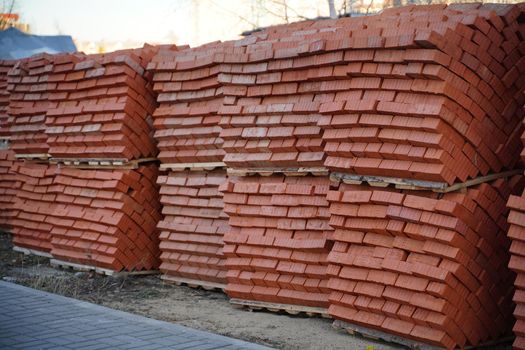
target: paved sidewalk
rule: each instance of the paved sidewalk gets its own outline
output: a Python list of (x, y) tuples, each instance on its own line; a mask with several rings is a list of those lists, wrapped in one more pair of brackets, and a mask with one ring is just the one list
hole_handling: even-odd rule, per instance
[(241, 349), (262, 350), (269, 348), (231, 338), (192, 329), (182, 326), (114, 310), (97, 305), (36, 290), (18, 285), (0, 281), (0, 349), (65, 349), (86, 350), (109, 349), (167, 349), (210, 350), (214, 349), (227, 350)]

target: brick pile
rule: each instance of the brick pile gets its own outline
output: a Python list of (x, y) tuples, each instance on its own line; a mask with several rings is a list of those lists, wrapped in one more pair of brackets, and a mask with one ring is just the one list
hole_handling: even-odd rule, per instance
[(330, 187), (330, 181), (324, 177), (287, 177), (279, 174), (267, 177), (243, 177), (233, 178), (221, 188), (224, 192), (225, 212), (230, 216), (229, 223), (232, 229), (224, 236), (228, 283), (226, 291), (231, 298), (327, 308), (329, 292), (327, 284), (327, 258), (331, 245), (329, 241), (332, 229), (329, 225), (328, 203), (326, 197)]
[(223, 142), (219, 135), (221, 130), (218, 125), (220, 118), (217, 113), (223, 102), (223, 89), (218, 78), (220, 66), (214, 63), (213, 57), (223, 54), (229, 46), (223, 43), (214, 43), (193, 49), (170, 47), (161, 50), (148, 66), (153, 72), (154, 89), (158, 94), (157, 100), (159, 105), (154, 114), (155, 138), (158, 142), (159, 153), (158, 158), (165, 164), (222, 162), (225, 153), (222, 147)]
[(157, 223), (160, 218), (160, 205), (157, 198), (158, 190), (156, 183), (158, 169), (157, 165), (145, 165), (136, 170), (87, 170), (68, 168), (57, 168), (52, 185), (47, 191), (48, 195), (53, 197), (56, 207), (48, 221), (51, 225), (51, 253), (56, 259), (118, 271), (135, 271), (155, 269), (158, 265), (158, 237), (155, 233)]
[(11, 150), (9, 142), (9, 133), (7, 109), (9, 104), (9, 94), (7, 90), (7, 76), (8, 72), (16, 62), (12, 61), (4, 61), (0, 60), (0, 209), (0, 230), (9, 230), (9, 219), (15, 215), (12, 209), (12, 205), (15, 193), (15, 180), (14, 175), (9, 171), (14, 161), (14, 152)]
[(513, 349), (525, 349), (525, 258), (525, 193), (520, 196), (511, 196), (506, 204), (510, 210), (507, 221), (510, 225), (508, 232), (508, 236), (512, 242), (510, 248), (511, 257), (509, 263), (509, 268), (517, 274), (514, 283), (515, 290), (513, 300), (515, 304), (514, 315), (516, 321), (513, 330), (516, 338), (513, 344)]
[(194, 283), (207, 283), (211, 287), (214, 283), (222, 288), (226, 281), (226, 268), (223, 253), (223, 236), (228, 230), (228, 218), (223, 210), (222, 194), (218, 190), (219, 186), (226, 181), (226, 173), (222, 168), (208, 172), (196, 171), (170, 171), (167, 175), (159, 176), (158, 181), (160, 188), (160, 200), (163, 206), (162, 211), (165, 220), (159, 221), (161, 261), (160, 270), (169, 277), (182, 278), (188, 280), (194, 280)]
[(41, 155), (45, 158), (48, 152), (47, 137), (45, 133), (45, 121), (46, 113), (49, 108), (49, 100), (48, 81), (52, 66), (53, 56), (46, 54), (39, 54), (29, 58), (17, 61), (13, 68), (8, 72), (8, 81), (9, 105), (7, 109), (8, 116), (7, 125), (9, 128), (11, 147), (16, 154), (37, 154)]
[(329, 256), (329, 286), (332, 291), (329, 311), (333, 317), (371, 328), (451, 349), (456, 346), (475, 345), (508, 334), (512, 324), (512, 286), (514, 275), (507, 269), (509, 241), (506, 236), (507, 227), (505, 203), (510, 194), (520, 192), (525, 184), (523, 176), (516, 176), (507, 180), (501, 179), (469, 188), (463, 193), (448, 193), (440, 195), (427, 191), (414, 191), (368, 188), (361, 186), (341, 184), (339, 191), (332, 191), (327, 195), (330, 202), (331, 225), (336, 229), (333, 237), (335, 244)]
[(99, 55), (63, 55), (55, 57), (48, 81), (48, 86), (50, 105), (45, 119), (47, 139), (50, 156), (60, 158), (114, 158), (127, 160), (154, 157), (157, 152), (152, 137), (153, 132), (150, 118), (156, 106), (154, 95), (145, 69), (152, 56), (157, 52), (157, 48), (145, 45), (142, 49), (125, 50)]
[(525, 64), (524, 47), (520, 44), (524, 26), (517, 19), (524, 10), (523, 5), (460, 4), (447, 6), (390, 8), (378, 16), (357, 19), (349, 22), (354, 28), (349, 39), (340, 41), (340, 45), (351, 48), (340, 55), (341, 60), (348, 63), (346, 70), (347, 79), (332, 83), (339, 89), (350, 90), (345, 97), (323, 104), (320, 109), (324, 116), (320, 122), (324, 130), (326, 160), (325, 165), (331, 169), (363, 175), (391, 176), (452, 183), (514, 167), (519, 157), (519, 137), (523, 130), (523, 96)]
[[(225, 259), (223, 255), (223, 235), (228, 229), (228, 219), (223, 210), (222, 194), (218, 190), (219, 186), (226, 181), (226, 172), (222, 163), (224, 152), (220, 132), (218, 110), (222, 104), (224, 95), (218, 79), (219, 66), (207, 58), (222, 54), (228, 45), (221, 43), (214, 43), (190, 50), (185, 47), (168, 47), (160, 51), (148, 66), (154, 73), (154, 89), (158, 94), (157, 100), (159, 105), (154, 114), (155, 137), (160, 152), (158, 156), (167, 172), (166, 176), (159, 177), (160, 189), (164, 220), (159, 222), (161, 259), (160, 269), (166, 279), (210, 287), (224, 288), (226, 281)], [(211, 171), (202, 171), (203, 168), (215, 169)]]
[[(83, 162), (93, 168), (97, 167), (86, 161), (95, 158), (109, 164), (116, 159), (139, 162), (142, 158), (155, 156), (157, 152), (153, 138), (151, 114), (156, 106), (150, 75), (145, 69), (158, 48), (145, 45), (142, 49), (124, 50), (102, 55), (69, 54), (55, 55), (38, 55), (18, 62), (8, 75), (9, 93), (8, 121), (14, 150), (19, 154), (27, 155), (28, 160), (16, 162), (12, 168), (18, 184), (15, 207), (19, 212), (13, 223), (14, 243), (36, 251), (50, 252), (58, 263), (87, 265), (113, 271), (128, 270), (150, 270), (158, 267), (158, 238), (156, 227), (160, 214), (157, 184), (158, 167), (152, 164), (112, 165), (112, 169), (81, 170), (62, 165), (36, 164), (31, 158), (46, 163), (48, 154), (53, 161), (61, 162), (58, 157)], [(38, 226), (33, 217), (42, 223)]]
[(39, 164), (20, 162), (14, 162), (11, 169), (12, 173), (16, 175), (16, 196), (13, 200), (13, 209), (16, 214), (10, 221), (11, 231), (13, 235), (13, 245), (21, 248), (30, 249), (34, 254), (47, 255), (51, 252), (51, 232), (52, 224), (49, 220), (53, 215), (58, 205), (56, 202), (56, 195), (49, 193), (49, 188), (52, 186), (55, 172), (55, 166), (47, 164)]

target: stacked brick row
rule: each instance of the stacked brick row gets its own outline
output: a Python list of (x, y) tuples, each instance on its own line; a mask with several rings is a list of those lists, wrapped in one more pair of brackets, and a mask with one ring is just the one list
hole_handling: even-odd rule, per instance
[(157, 165), (145, 165), (136, 170), (86, 170), (57, 167), (52, 186), (47, 190), (47, 195), (53, 197), (55, 207), (47, 221), (51, 224), (51, 254), (56, 259), (109, 269), (115, 271), (151, 270), (158, 266), (158, 237), (155, 233), (157, 223), (160, 218), (160, 205), (157, 199), (158, 191), (156, 183), (158, 169)]
[(334, 246), (329, 256), (330, 313), (333, 317), (371, 328), (451, 349), (457, 346), (476, 345), (508, 334), (513, 322), (511, 315), (513, 274), (507, 269), (509, 242), (506, 236), (507, 227), (505, 202), (511, 193), (519, 193), (525, 185), (522, 175), (507, 180), (501, 179), (470, 188), (463, 193), (448, 193), (441, 196), (427, 191), (378, 190), (354, 185), (341, 185), (338, 191), (329, 192), (331, 224), (335, 229)]
[(515, 304), (514, 315), (516, 321), (513, 328), (516, 338), (513, 345), (514, 349), (525, 349), (525, 314), (524, 310), (525, 304), (525, 214), (525, 192), (521, 196), (517, 195), (510, 197), (506, 205), (510, 210), (507, 221), (510, 225), (508, 232), (508, 237), (512, 242), (510, 248), (511, 257), (509, 263), (509, 268), (517, 274), (514, 282), (514, 293), (513, 300)]
[(49, 220), (54, 214), (57, 208), (56, 195), (50, 193), (49, 189), (52, 188), (56, 166), (46, 164), (42, 164), (26, 163), (19, 161), (13, 164), (10, 170), (15, 175), (16, 181), (15, 185), (16, 191), (16, 196), (13, 200), (12, 207), (16, 214), (10, 221), (10, 229), (13, 236), (13, 244), (18, 247), (32, 250), (35, 254), (48, 255), (51, 250), (51, 236), (52, 224)]
[(357, 174), (401, 177), (452, 183), (504, 169), (512, 169), (518, 160), (520, 136), (522, 132), (524, 75), (525, 65), (524, 49), (520, 42), (524, 26), (517, 21), (524, 7), (473, 4), (442, 7), (435, 7), (433, 12), (417, 7), (386, 10), (378, 17), (362, 20), (367, 27), (349, 41), (354, 50), (344, 52), (343, 60), (348, 63), (345, 74), (350, 78), (336, 83), (338, 89), (351, 89), (352, 98), (335, 99), (322, 105), (325, 151), (327, 155), (326, 166), (333, 170), (350, 171)]
[(229, 216), (230, 231), (224, 236), (228, 283), (226, 291), (230, 297), (239, 299), (327, 308), (330, 291), (327, 284), (327, 258), (331, 245), (329, 241), (332, 230), (329, 224), (329, 214), (326, 196), (330, 188), (330, 181), (324, 177), (286, 177), (278, 174), (267, 177), (245, 177), (233, 178), (223, 186), (225, 206), (225, 211)]
[[(155, 138), (158, 142), (159, 153), (158, 157), (167, 171), (167, 175), (159, 177), (162, 211), (164, 218), (158, 225), (160, 236), (161, 263), (160, 268), (166, 279), (206, 286), (223, 288), (226, 283), (226, 269), (223, 251), (223, 236), (228, 230), (228, 219), (223, 210), (222, 194), (218, 189), (226, 180), (227, 175), (222, 163), (225, 152), (222, 147), (223, 141), (219, 136), (220, 132), (218, 111), (223, 102), (223, 90), (218, 80), (219, 68), (213, 61), (201, 58), (222, 54), (228, 45), (220, 43), (214, 43), (190, 50), (184, 47), (172, 47), (161, 50), (148, 67), (153, 71), (154, 90), (159, 94), (157, 100), (159, 105), (154, 114)], [(203, 168), (215, 169), (203, 172)]]
[(10, 169), (14, 160), (14, 153), (10, 147), (9, 138), (9, 133), (7, 109), (9, 104), (9, 94), (7, 90), (7, 75), (9, 71), (15, 63), (14, 61), (0, 61), (0, 209), (0, 230), (9, 230), (9, 219), (15, 215), (12, 206), (15, 193), (14, 189), (15, 183), (15, 179), (12, 173), (10, 173)]
[[(151, 81), (145, 67), (159, 48), (146, 46), (140, 49), (119, 51), (103, 55), (66, 54), (53, 56), (39, 55), (20, 61), (9, 73), (9, 125), (14, 150), (23, 157), (40, 159), (39, 163), (47, 163), (46, 154), (56, 159), (61, 158), (82, 162), (95, 158), (100, 161), (133, 160), (155, 156), (157, 152), (153, 138), (151, 114), (156, 106)], [(12, 170), (17, 182), (15, 209), (17, 215), (13, 222), (14, 243), (21, 247), (48, 253), (60, 262), (79, 264), (116, 271), (125, 270), (149, 270), (157, 268), (159, 255), (156, 228), (160, 213), (156, 181), (158, 170), (156, 165), (139, 165), (137, 169), (116, 166), (112, 169), (82, 170), (54, 164), (38, 164), (30, 160), (20, 160), (13, 165)]]
[(229, 94), (237, 98), (232, 104), (221, 107), (224, 146), (227, 154), (224, 161), (230, 166), (249, 165), (253, 167), (315, 165), (324, 163), (329, 169), (367, 175), (396, 176), (451, 183), (513, 167), (517, 160), (522, 111), (523, 97), (520, 93), (524, 85), (519, 73), (523, 68), (524, 61), (520, 46), (521, 28), (517, 20), (521, 10), (518, 6), (473, 4), (429, 7), (410, 7), (386, 10), (378, 16), (302, 23), (295, 26), (281, 26), (254, 34), (240, 59), (246, 62), (241, 69), (233, 65), (220, 76)]
[(153, 47), (146, 46), (140, 49), (120, 51), (101, 55), (64, 55), (56, 57), (48, 80), (50, 107), (47, 111), (45, 122), (50, 156), (58, 158), (114, 158), (127, 160), (154, 157), (157, 152), (152, 137), (153, 131), (150, 117), (156, 106), (154, 95), (145, 69), (149, 61), (158, 50)]
[(226, 180), (226, 173), (222, 168), (208, 172), (192, 171), (168, 172), (166, 176), (159, 176), (158, 181), (160, 188), (160, 198), (164, 219), (159, 222), (161, 261), (160, 270), (169, 277), (183, 278), (188, 280), (201, 281), (209, 284), (213, 283), (222, 287), (226, 280), (226, 268), (223, 253), (223, 236), (228, 230), (228, 218), (224, 212), (224, 206), (219, 188)]
[(46, 113), (50, 107), (48, 84), (49, 77), (52, 69), (53, 56), (46, 54), (40, 54), (30, 58), (17, 61), (13, 68), (8, 72), (8, 82), (9, 104), (7, 109), (8, 117), (6, 126), (9, 127), (10, 139), (10, 143), (13, 150), (16, 154), (37, 154), (45, 158), (49, 149), (47, 142), (47, 136), (45, 132), (45, 125)]

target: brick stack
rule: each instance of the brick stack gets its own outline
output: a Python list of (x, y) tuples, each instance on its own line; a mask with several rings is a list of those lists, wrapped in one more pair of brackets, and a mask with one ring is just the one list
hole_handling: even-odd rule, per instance
[(155, 138), (158, 142), (159, 153), (158, 158), (165, 164), (196, 163), (222, 162), (224, 155), (222, 147), (223, 142), (219, 135), (221, 129), (218, 125), (220, 118), (217, 113), (223, 102), (223, 89), (218, 79), (220, 66), (214, 63), (214, 57), (224, 53), (228, 46), (225, 42), (207, 45), (190, 50), (182, 48), (171, 47), (160, 51), (148, 67), (155, 73), (153, 79), (155, 83), (154, 89), (158, 94), (157, 100), (159, 105), (154, 114)]
[(469, 188), (463, 193), (448, 193), (440, 195), (427, 191), (407, 191), (391, 189), (377, 189), (353, 185), (341, 185), (339, 191), (331, 191), (327, 197), (330, 202), (331, 224), (336, 230), (333, 236), (335, 243), (329, 257), (329, 286), (332, 290), (329, 312), (332, 316), (352, 323), (450, 349), (468, 344), (475, 345), (507, 335), (512, 325), (512, 285), (514, 276), (507, 268), (509, 241), (506, 236), (507, 227), (505, 202), (510, 194), (521, 191), (525, 184), (523, 176), (516, 176), (507, 180), (501, 179)]
[(327, 177), (288, 177), (278, 174), (267, 177), (245, 177), (233, 178), (223, 186), (225, 206), (225, 212), (229, 215), (231, 230), (224, 237), (225, 243), (224, 252), (227, 258), (228, 276), (227, 292), (230, 297), (253, 301), (287, 304), (327, 308), (329, 292), (327, 285), (327, 254), (330, 249), (329, 237), (332, 230), (328, 223), (329, 219), (328, 204), (326, 198), (330, 185)]
[(53, 103), (47, 111), (45, 123), (50, 155), (55, 158), (111, 158), (128, 160), (152, 157), (156, 156), (156, 150), (152, 137), (153, 132), (150, 117), (156, 106), (155, 99), (145, 72), (145, 67), (157, 49), (147, 46), (141, 49), (118, 51), (102, 55), (63, 55), (55, 57), (53, 68), (49, 78), (49, 99)]
[(16, 179), (10, 170), (14, 160), (14, 152), (10, 149), (9, 136), (8, 117), (7, 110), (9, 103), (9, 94), (7, 90), (7, 76), (8, 72), (16, 62), (12, 61), (4, 61), (0, 60), (0, 230), (9, 230), (9, 219), (15, 215), (12, 209), (12, 205), (15, 193), (14, 187)]
[(225, 260), (223, 254), (223, 236), (228, 230), (228, 219), (223, 210), (222, 194), (218, 190), (219, 186), (226, 181), (226, 173), (224, 169), (217, 169), (209, 172), (195, 171), (170, 171), (166, 176), (159, 176), (158, 182), (160, 186), (163, 220), (159, 222), (161, 259), (160, 270), (164, 273), (166, 278), (198, 285), (223, 288), (226, 281), (226, 273)]
[(11, 148), (18, 155), (24, 155), (28, 154), (39, 155), (39, 158), (47, 158), (48, 148), (47, 141), (47, 137), (45, 133), (45, 118), (47, 110), (50, 108), (48, 79), (52, 68), (53, 56), (46, 54), (38, 54), (30, 58), (17, 61), (13, 68), (8, 72), (8, 84), (9, 100), (7, 126), (9, 127)]
[(510, 249), (511, 257), (509, 263), (509, 268), (517, 274), (514, 284), (515, 290), (513, 300), (515, 304), (514, 314), (516, 321), (513, 330), (516, 337), (513, 345), (514, 349), (525, 349), (525, 314), (524, 310), (525, 304), (525, 215), (525, 192), (520, 196), (511, 196), (507, 202), (507, 206), (510, 210), (508, 217), (508, 221), (510, 227), (507, 233), (512, 242)]
[(389, 9), (377, 16), (348, 20), (348, 25), (353, 27), (350, 38), (338, 42), (327, 42), (325, 47), (350, 48), (339, 55), (341, 61), (349, 64), (345, 68), (348, 78), (332, 83), (339, 89), (349, 90), (344, 97), (322, 104), (320, 110), (323, 116), (319, 124), (324, 129), (325, 151), (328, 156), (324, 164), (332, 170), (364, 175), (399, 177), (453, 183), (504, 169), (512, 169), (518, 160), (523, 114), (522, 106), (525, 100), (523, 95), (525, 66), (524, 47), (520, 44), (524, 26), (517, 21), (524, 8), (513, 5), (475, 4), (439, 5), (431, 7), (408, 7)]
[[(79, 264), (115, 271), (151, 270), (158, 266), (158, 239), (156, 224), (160, 217), (156, 182), (158, 171), (157, 165), (143, 165), (144, 158), (155, 156), (157, 151), (154, 143), (150, 117), (156, 105), (149, 74), (145, 69), (158, 48), (146, 45), (139, 49), (118, 51), (101, 55), (64, 55), (56, 57), (50, 77), (52, 88), (48, 98), (53, 101), (53, 108), (48, 110), (46, 118), (46, 131), (52, 161), (59, 163), (51, 193), (55, 194), (61, 206), (52, 222), (52, 254), (59, 264)], [(90, 168), (86, 170), (68, 166), (76, 163)]]
[[(224, 288), (226, 281), (226, 270), (223, 252), (223, 235), (228, 229), (228, 220), (223, 210), (222, 194), (218, 190), (219, 186), (226, 181), (226, 172), (222, 162), (224, 154), (217, 112), (223, 101), (223, 90), (218, 80), (219, 68), (212, 58), (227, 49), (228, 43), (213, 43), (190, 50), (180, 47), (162, 49), (149, 66), (154, 72), (154, 88), (158, 95), (159, 106), (154, 113), (155, 136), (160, 152), (158, 156), (162, 163), (162, 168), (168, 171), (166, 175), (159, 177), (161, 200), (163, 207), (164, 220), (159, 222), (161, 258), (162, 262), (160, 267), (165, 279), (213, 288)], [(210, 171), (203, 171), (203, 169), (215, 169)]]
[(134, 170), (87, 170), (67, 168), (58, 168), (52, 186), (48, 188), (47, 194), (53, 197), (56, 207), (48, 221), (52, 225), (51, 232), (52, 254), (55, 259), (118, 271), (124, 270), (129, 271), (151, 270), (158, 266), (158, 237), (155, 233), (157, 223), (160, 218), (160, 206), (157, 199), (158, 191), (156, 184), (158, 169), (157, 165), (146, 165)]
[[(7, 74), (7, 82), (8, 104), (6, 110), (8, 117), (2, 121), (2, 134), (8, 130), (9, 136), (9, 147), (15, 155), (22, 159), (14, 161), (12, 154), (8, 154), (3, 157), (6, 165), (11, 164), (10, 171), (4, 172), (9, 178), (10, 190), (5, 192), (12, 194), (12, 213), (10, 223), (14, 246), (18, 248), (27, 249), (36, 254), (48, 256), (51, 249), (51, 224), (47, 221), (55, 206), (53, 195), (47, 193), (48, 187), (53, 183), (54, 167), (47, 164), (48, 152), (47, 137), (45, 133), (45, 115), (49, 107), (48, 79), (52, 67), (53, 55), (39, 54), (29, 58), (17, 61)], [(39, 159), (43, 164), (23, 160), (26, 157), (30, 159)]]
[(10, 171), (16, 175), (16, 196), (13, 200), (13, 209), (17, 215), (10, 219), (11, 232), (13, 235), (13, 245), (19, 248), (29, 249), (33, 254), (48, 256), (51, 250), (51, 234), (52, 224), (49, 219), (55, 214), (55, 209), (59, 206), (56, 202), (56, 195), (50, 193), (48, 188), (52, 187), (55, 169), (55, 166), (47, 164), (40, 164), (21, 162), (14, 162)]

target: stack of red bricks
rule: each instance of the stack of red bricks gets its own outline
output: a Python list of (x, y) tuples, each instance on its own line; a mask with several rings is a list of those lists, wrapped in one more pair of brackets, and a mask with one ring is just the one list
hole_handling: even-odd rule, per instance
[[(6, 123), (2, 125), (8, 128), (10, 149), (19, 157), (27, 157), (40, 159), (45, 163), (48, 156), (47, 137), (45, 133), (45, 116), (49, 106), (48, 78), (52, 69), (53, 55), (39, 54), (30, 58), (17, 61), (7, 74), (7, 81), (8, 103), (6, 111), (8, 116)], [(54, 167), (47, 164), (41, 164), (27, 163), (22, 160), (11, 161), (11, 169), (7, 172), (11, 177), (13, 204), (13, 216), (10, 221), (14, 245), (20, 248), (30, 249), (34, 253), (48, 255), (51, 249), (51, 225), (47, 220), (55, 205), (53, 196), (48, 194), (47, 189), (53, 183)], [(5, 160), (13, 159), (9, 154)]]
[(45, 133), (45, 123), (46, 113), (50, 107), (49, 100), (48, 82), (52, 67), (53, 56), (46, 54), (39, 54), (30, 58), (17, 61), (13, 68), (8, 72), (8, 84), (9, 100), (7, 125), (9, 128), (11, 146), (16, 154), (38, 154), (42, 158), (46, 158), (48, 151), (47, 137)]
[(59, 206), (56, 202), (56, 195), (50, 193), (49, 189), (52, 187), (55, 171), (55, 167), (48, 164), (42, 164), (28, 163), (21, 161), (17, 161), (12, 165), (11, 172), (15, 174), (16, 182), (16, 196), (13, 200), (13, 209), (17, 215), (10, 219), (11, 232), (13, 235), (13, 245), (19, 248), (29, 249), (35, 254), (48, 256), (51, 251), (51, 235), (52, 223), (49, 219), (55, 215), (55, 211)]
[(225, 212), (229, 215), (231, 230), (224, 237), (225, 243), (224, 252), (227, 258), (228, 276), (227, 292), (230, 297), (248, 300), (326, 308), (328, 304), (329, 290), (327, 284), (327, 255), (330, 250), (329, 238), (332, 230), (329, 225), (328, 203), (326, 197), (330, 187), (330, 181), (325, 177), (289, 177), (277, 174), (267, 177), (258, 176), (233, 178), (223, 186), (225, 206)]
[(339, 191), (329, 192), (331, 224), (336, 230), (333, 236), (335, 243), (330, 255), (330, 313), (333, 317), (371, 328), (451, 349), (457, 346), (476, 345), (509, 333), (513, 320), (511, 316), (513, 274), (507, 269), (509, 241), (506, 236), (507, 227), (505, 202), (511, 193), (519, 193), (525, 185), (524, 178), (519, 175), (506, 180), (502, 179), (469, 188), (463, 193), (448, 193), (440, 195), (427, 191), (407, 191), (391, 189), (377, 189), (353, 185), (340, 185)]
[(339, 42), (339, 46), (350, 48), (339, 54), (340, 60), (346, 63), (347, 78), (333, 83), (334, 88), (347, 90), (345, 96), (323, 104), (320, 109), (323, 114), (320, 124), (325, 130), (323, 135), (327, 157), (325, 165), (333, 170), (357, 174), (411, 178), (452, 183), (515, 167), (520, 149), (519, 138), (523, 129), (522, 123), (524, 96), (525, 49), (522, 44), (523, 25), (518, 20), (524, 9), (523, 5), (460, 4), (447, 6), (390, 8), (377, 16), (348, 20), (353, 27), (350, 38)]
[[(50, 148), (49, 152), (54, 159), (66, 158), (82, 162), (92, 158), (110, 163), (115, 160), (129, 161), (156, 156), (156, 151), (150, 119), (156, 104), (146, 66), (159, 49), (146, 45), (139, 49), (118, 51), (101, 55), (65, 55), (56, 57), (50, 78), (52, 88), (48, 98), (54, 103), (46, 115), (46, 131)], [(156, 165), (143, 165), (139, 163), (138, 168), (126, 169), (115, 165), (112, 170), (93, 167), (89, 170), (58, 168), (52, 190), (62, 208), (56, 212), (52, 230), (52, 256), (63, 262), (80, 264), (117, 271), (150, 270), (158, 266), (158, 238), (155, 225), (160, 219), (157, 184), (158, 169)]]
[(54, 200), (54, 208), (46, 221), (52, 225), (51, 230), (52, 255), (55, 259), (108, 269), (114, 271), (135, 271), (155, 269), (158, 265), (158, 237), (155, 233), (157, 223), (160, 218), (160, 205), (157, 200), (158, 192), (156, 182), (158, 167), (154, 164), (141, 166), (136, 170), (87, 170), (68, 168), (57, 168), (53, 183), (47, 190), (47, 195)]
[(514, 282), (515, 291), (513, 300), (515, 304), (514, 314), (516, 321), (513, 330), (516, 337), (513, 346), (516, 349), (525, 349), (525, 258), (525, 192), (521, 195), (511, 196), (506, 204), (510, 210), (507, 221), (510, 225), (508, 232), (508, 236), (512, 242), (510, 248), (511, 257), (509, 264), (509, 268), (515, 272), (517, 276)]
[(121, 162), (136, 160), (140, 165), (114, 163), (113, 169), (86, 170), (63, 168), (63, 164), (35, 164), (31, 159), (14, 163), (12, 171), (16, 176), (18, 187), (15, 208), (19, 212), (13, 223), (14, 240), (16, 245), (36, 251), (50, 252), (59, 262), (81, 264), (115, 271), (154, 269), (158, 266), (158, 237), (155, 229), (161, 213), (156, 182), (158, 171), (156, 165), (141, 165), (140, 158), (156, 156), (156, 150), (150, 117), (156, 105), (146, 66), (158, 49), (149, 46), (140, 49), (119, 51), (104, 55), (65, 54), (52, 56), (40, 55), (20, 61), (9, 73), (9, 123), (14, 150), (23, 157), (45, 161), (48, 154), (58, 163), (65, 158), (93, 168), (92, 159), (110, 164), (116, 159)]
[[(223, 235), (228, 229), (228, 219), (223, 210), (222, 194), (218, 190), (219, 186), (226, 181), (226, 172), (222, 162), (224, 154), (217, 112), (223, 101), (223, 92), (218, 80), (219, 66), (214, 64), (213, 56), (222, 54), (227, 48), (228, 44), (215, 43), (189, 50), (183, 47), (162, 49), (151, 63), (150, 68), (154, 73), (154, 88), (158, 95), (159, 106), (154, 113), (155, 138), (160, 152), (158, 156), (167, 172), (166, 176), (159, 177), (161, 200), (163, 207), (164, 220), (159, 222), (161, 258), (162, 262), (160, 268), (167, 279), (210, 287), (224, 288), (226, 281), (226, 270), (223, 252)], [(215, 169), (208, 172), (202, 169)]]
[[(507, 221), (510, 225), (508, 232), (508, 237), (511, 241), (510, 251), (511, 257), (509, 263), (509, 268), (517, 274), (514, 283), (515, 290), (513, 300), (515, 304), (514, 315), (516, 320), (513, 330), (516, 338), (513, 344), (513, 349), (525, 349), (525, 191), (520, 195), (511, 195), (506, 205), (510, 210)], [(522, 150), (521, 157), (522, 162), (525, 161), (525, 146)], [(525, 145), (525, 132), (522, 136), (522, 145)]]
[(0, 60), (0, 209), (0, 230), (7, 230), (9, 227), (9, 221), (15, 214), (12, 209), (12, 205), (15, 193), (14, 187), (15, 185), (15, 179), (10, 169), (14, 160), (14, 152), (10, 149), (9, 136), (8, 117), (7, 110), (9, 103), (9, 94), (7, 90), (7, 75), (9, 71), (15, 63), (14, 61), (4, 61)]
[(101, 55), (84, 55), (78, 54), (56, 56), (48, 81), (49, 103), (45, 123), (50, 155), (55, 158), (110, 158), (127, 160), (153, 157), (157, 154), (152, 138), (153, 131), (150, 117), (157, 105), (145, 69), (146, 65), (158, 49), (147, 46), (140, 49), (118, 51)]

